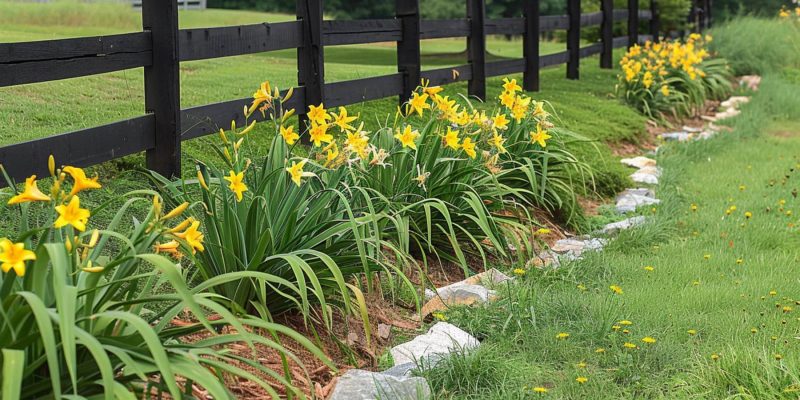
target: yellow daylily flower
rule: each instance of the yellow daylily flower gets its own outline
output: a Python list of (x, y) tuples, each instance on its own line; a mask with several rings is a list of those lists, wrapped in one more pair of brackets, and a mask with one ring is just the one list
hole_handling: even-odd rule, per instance
[(52, 199), (50, 197), (42, 193), (38, 188), (36, 181), (36, 175), (33, 175), (26, 179), (24, 191), (14, 196), (9, 200), (7, 204), (11, 205), (34, 201), (49, 201)]
[(299, 187), (302, 182), (302, 178), (305, 173), (303, 169), (307, 161), (303, 160), (298, 163), (293, 161), (291, 166), (286, 168), (286, 170), (290, 175), (293, 182)]
[(269, 103), (264, 106), (268, 107), (273, 98), (271, 89), (269, 81), (264, 81), (260, 86), (253, 95), (253, 101), (249, 110), (248, 109), (248, 113), (252, 113), (257, 107), (263, 103)]
[(333, 124), (339, 127), (342, 132), (347, 132), (351, 131), (356, 128), (349, 124), (356, 120), (359, 116), (349, 116), (345, 107), (339, 107), (339, 114), (332, 114), (333, 120)]
[(468, 137), (463, 140), (461, 147), (469, 157), (474, 159), (475, 158), (477, 154), (475, 148), (475, 143), (473, 143), (471, 138)]
[(506, 91), (504, 91), (499, 97), (501, 104), (507, 108), (511, 109), (514, 105), (515, 97), (514, 93)]
[(505, 114), (501, 113), (500, 113), (493, 117), (492, 118), (492, 127), (495, 129), (500, 130), (504, 130), (508, 129), (508, 123), (511, 122), (507, 119)]
[(324, 107), (324, 104), (320, 104), (319, 106), (310, 105), (307, 115), (308, 119), (312, 122), (318, 125), (325, 125), (331, 118)]
[(459, 130), (454, 130), (448, 126), (446, 135), (444, 137), (445, 145), (457, 151), (460, 147)]
[(234, 171), (230, 171), (229, 176), (225, 176), (224, 179), (230, 183), (228, 187), (236, 196), (237, 202), (241, 202), (243, 198), (243, 192), (248, 190), (247, 186), (243, 182), (244, 176), (244, 172), (235, 173)]
[(497, 148), (499, 153), (505, 153), (506, 151), (505, 146), (504, 148), (504, 143), (506, 139), (501, 135), (496, 132), (494, 132), (492, 137), (489, 141), (489, 143), (493, 146)]
[(204, 248), (203, 244), (204, 234), (199, 230), (200, 222), (195, 220), (184, 232), (180, 233), (175, 233), (175, 236), (184, 240), (192, 249), (192, 253), (195, 254), (197, 250), (203, 252)]
[(25, 275), (26, 269), (25, 261), (35, 260), (36, 256), (33, 251), (25, 249), (24, 243), (14, 243), (6, 238), (0, 239), (0, 268), (4, 274), (13, 269), (18, 277), (22, 277)]
[(402, 133), (398, 130), (394, 137), (401, 142), (403, 147), (409, 147), (415, 150), (417, 149), (415, 141), (420, 135), (419, 131), (412, 129), (410, 125), (406, 125)]
[(546, 130), (543, 129), (540, 122), (537, 126), (537, 132), (530, 132), (532, 143), (538, 143), (542, 148), (546, 147), (546, 140), (550, 139), (552, 136), (549, 135)]
[(83, 169), (71, 166), (67, 166), (62, 170), (67, 173), (72, 177), (74, 182), (72, 190), (70, 195), (73, 196), (81, 191), (89, 189), (98, 189), (102, 187), (98, 182), (98, 178), (95, 176), (94, 178), (88, 179)]
[(327, 133), (330, 125), (326, 123), (320, 124), (313, 123), (310, 132), (310, 138), (313, 144), (318, 147), (323, 143), (329, 143), (333, 140), (333, 136)]
[(59, 215), (54, 224), (54, 228), (60, 228), (70, 224), (76, 229), (81, 232), (85, 230), (88, 219), (90, 216), (90, 211), (86, 209), (80, 208), (80, 200), (77, 196), (73, 196), (70, 202), (66, 205), (60, 205), (55, 207), (55, 209)]
[(512, 79), (510, 80), (507, 78), (503, 78), (503, 80), (504, 84), (502, 86), (507, 92), (514, 93), (518, 91), (521, 91), (522, 89), (517, 83), (516, 79)]
[(299, 135), (294, 131), (294, 126), (287, 126), (289, 127), (280, 126), (280, 134), (283, 138), (287, 145), (292, 145), (299, 139)]
[(368, 147), (369, 139), (364, 133), (361, 129), (363, 127), (363, 123), (359, 128), (353, 132), (347, 133), (347, 137), (344, 142), (347, 150), (358, 154), (359, 157), (364, 158), (368, 155), (367, 148)]
[(425, 109), (430, 109), (431, 107), (428, 102), (429, 94), (426, 93), (421, 95), (415, 91), (408, 103), (412, 111), (422, 116)]

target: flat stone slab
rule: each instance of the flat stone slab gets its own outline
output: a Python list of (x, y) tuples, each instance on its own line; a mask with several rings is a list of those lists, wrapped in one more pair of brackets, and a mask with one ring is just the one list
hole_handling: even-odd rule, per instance
[(716, 120), (720, 120), (734, 117), (740, 114), (741, 112), (740, 110), (733, 108), (729, 108), (725, 110), (726, 111), (716, 113), (714, 116)]
[(727, 100), (723, 101), (720, 105), (721, 107), (728, 108), (737, 108), (740, 104), (744, 104), (750, 102), (750, 98), (746, 96), (733, 96)]
[(624, 194), (617, 197), (616, 208), (619, 213), (626, 213), (635, 211), (638, 207), (657, 204), (661, 201), (649, 196), (645, 196), (637, 194)]
[(414, 363), (418, 365), (421, 361), (427, 367), (431, 367), (430, 363), (434, 363), (440, 359), (440, 356), (459, 351), (469, 351), (480, 346), (479, 342), (475, 337), (455, 326), (446, 322), (439, 322), (432, 326), (426, 334), (418, 336), (412, 340), (394, 347), (390, 350), (395, 366), (397, 366), (408, 363)]
[(654, 185), (658, 184), (658, 180), (661, 174), (660, 170), (654, 166), (647, 166), (641, 168), (636, 172), (630, 175), (631, 180), (637, 183)]
[(620, 160), (622, 164), (631, 167), (640, 169), (646, 167), (652, 167), (656, 166), (656, 160), (647, 157), (639, 156), (632, 158), (624, 158)]
[(338, 380), (329, 400), (404, 400), (431, 399), (431, 390), (426, 380), (422, 377), (396, 376), (356, 369), (346, 371)]
[(690, 133), (698, 133), (702, 131), (703, 130), (702, 128), (686, 126), (682, 126), (681, 130)]
[(606, 224), (599, 232), (608, 235), (613, 235), (623, 230), (630, 229), (634, 227), (639, 226), (645, 223), (646, 219), (644, 216), (635, 216), (624, 220), (612, 223)]
[(683, 131), (678, 132), (674, 132), (661, 134), (659, 137), (666, 141), (673, 141), (684, 142), (690, 140), (693, 134)]
[[(488, 301), (494, 292), (485, 288), (481, 289), (475, 288), (475, 286), (492, 286), (514, 279), (493, 268), (461, 281), (439, 288), (435, 291), (428, 289), (425, 290), (425, 299), (429, 300), (438, 295), (446, 302), (451, 300), (451, 298), (460, 293), (465, 294), (461, 289), (465, 288), (469, 291), (474, 292), (479, 295), (481, 301)], [(483, 293), (487, 290), (492, 293)]]
[(654, 190), (647, 188), (630, 188), (625, 190), (618, 195), (618, 198), (623, 196), (630, 195), (635, 195), (647, 197), (654, 199), (656, 198)]

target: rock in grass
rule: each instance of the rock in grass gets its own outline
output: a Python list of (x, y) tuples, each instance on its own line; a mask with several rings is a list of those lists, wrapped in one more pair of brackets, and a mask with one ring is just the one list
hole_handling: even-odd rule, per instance
[(660, 175), (660, 172), (657, 167), (651, 166), (649, 167), (645, 167), (640, 169), (636, 172), (630, 175), (631, 180), (637, 183), (654, 185), (658, 184), (658, 180)]
[(733, 96), (727, 100), (722, 102), (719, 106), (726, 108), (738, 108), (739, 105), (742, 104), (748, 103), (750, 100), (750, 98), (746, 96)]
[(632, 158), (624, 158), (620, 160), (622, 164), (631, 167), (639, 169), (646, 167), (652, 167), (656, 166), (656, 160), (647, 157), (639, 156)]
[(698, 133), (702, 131), (702, 128), (697, 127), (683, 126), (682, 126), (681, 130), (690, 133)]
[(431, 399), (431, 391), (427, 382), (423, 377), (396, 376), (356, 369), (351, 369), (340, 377), (329, 399), (330, 400), (402, 400)]
[(476, 348), (480, 345), (479, 341), (471, 335), (455, 326), (446, 322), (439, 322), (432, 326), (426, 334), (418, 336), (412, 340), (394, 347), (390, 351), (395, 366), (410, 363), (424, 364), (427, 367), (432, 367), (435, 362), (443, 355), (459, 351), (469, 351)]
[(612, 223), (607, 224), (599, 231), (602, 233), (608, 235), (613, 235), (623, 230), (625, 230), (641, 225), (645, 222), (646, 218), (643, 216), (635, 216), (624, 220)]
[(675, 141), (682, 142), (690, 140), (692, 135), (689, 132), (682, 131), (678, 132), (674, 132), (661, 134), (659, 137), (666, 141)]
[(617, 197), (616, 208), (617, 212), (622, 213), (634, 212), (638, 207), (643, 206), (656, 204), (660, 203), (660, 200), (656, 199), (650, 194), (653, 192), (646, 189), (628, 189)]
[(457, 293), (457, 289), (467, 287), (467, 290), (480, 295), (478, 300), (485, 301), (490, 300), (495, 291), (489, 291), (486, 294), (483, 290), (469, 287), (474, 286), (491, 286), (514, 279), (502, 273), (496, 269), (493, 268), (461, 281), (445, 286), (434, 291), (429, 289), (425, 289), (425, 296), (426, 300), (430, 300), (438, 294), (445, 302), (450, 301), (453, 294)]

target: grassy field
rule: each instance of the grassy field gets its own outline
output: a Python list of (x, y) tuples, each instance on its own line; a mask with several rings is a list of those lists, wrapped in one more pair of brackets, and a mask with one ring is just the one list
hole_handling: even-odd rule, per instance
[[(583, 261), (558, 270), (529, 270), (522, 283), (506, 290), (502, 300), (485, 308), (457, 309), (447, 314), (448, 320), (483, 339), (482, 347), (473, 354), (458, 357), (427, 373), (440, 399), (525, 399), (538, 396), (533, 387), (545, 388), (542, 397), (569, 399), (631, 399), (797, 399), (800, 392), (800, 295), (797, 278), (800, 274), (800, 197), (800, 86), (777, 75), (765, 77), (761, 89), (733, 123), (735, 131), (708, 141), (662, 147), (658, 159), (665, 172), (657, 192), (663, 203), (653, 210), (645, 210), (650, 223), (623, 234), (602, 252), (590, 255)], [(623, 292), (615, 295), (610, 286), (619, 286)], [(567, 339), (557, 340), (558, 333), (568, 333)]]

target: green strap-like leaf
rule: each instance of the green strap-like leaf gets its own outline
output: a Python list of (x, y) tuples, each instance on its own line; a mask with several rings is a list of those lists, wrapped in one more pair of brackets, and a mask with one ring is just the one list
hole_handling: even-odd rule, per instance
[(25, 361), (25, 352), (21, 350), (6, 349), (2, 349), (3, 358), (2, 375), (2, 398), (6, 400), (19, 400), (21, 391), (22, 379)]

